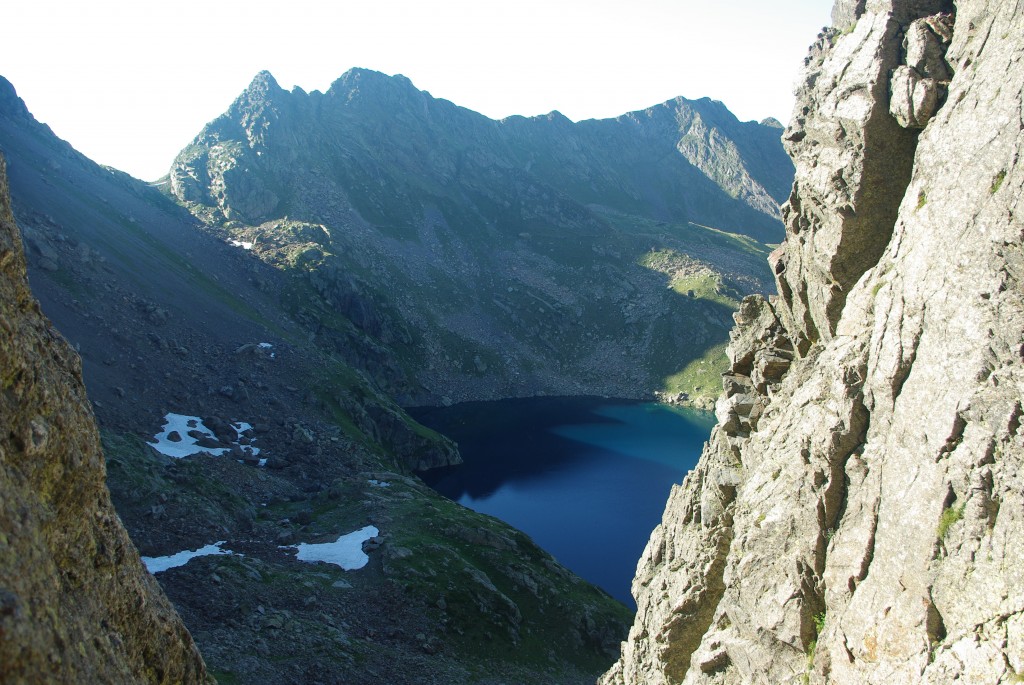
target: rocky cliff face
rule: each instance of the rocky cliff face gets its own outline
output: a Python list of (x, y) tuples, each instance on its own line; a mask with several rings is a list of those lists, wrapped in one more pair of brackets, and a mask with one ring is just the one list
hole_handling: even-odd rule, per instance
[(1024, 409), (1024, 223), (1020, 216), (1024, 172), (1019, 159), (1024, 142), (1024, 9), (1019, 2), (872, 0), (836, 3), (834, 23), (811, 48), (793, 122), (784, 137), (798, 170), (786, 214), (787, 241), (772, 257), (779, 297), (745, 299), (729, 346), (731, 366), (717, 409), (719, 420), (699, 465), (674, 492), (640, 562), (633, 588), (640, 609), (619, 661), (602, 683), (1018, 682), (1024, 672), (1024, 475)]
[(4, 162), (0, 157), (0, 366), (3, 390), (0, 394), (0, 667), (0, 681), (14, 683), (150, 682), (155, 683), (206, 682), (206, 668), (183, 624), (150, 574), (146, 571), (110, 503), (100, 442), (82, 383), (79, 358), (42, 315), (28, 288), (21, 238), (12, 216)]

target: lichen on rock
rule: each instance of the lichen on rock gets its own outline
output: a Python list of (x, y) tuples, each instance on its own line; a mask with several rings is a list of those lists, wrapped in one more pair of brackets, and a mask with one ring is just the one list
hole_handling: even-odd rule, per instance
[(98, 434), (82, 382), (79, 357), (43, 316), (28, 287), (22, 243), (11, 211), (4, 162), (0, 157), (0, 459), (0, 683), (191, 683), (212, 682), (187, 630), (151, 575), (147, 572), (111, 504), (105, 482), (105, 468)]

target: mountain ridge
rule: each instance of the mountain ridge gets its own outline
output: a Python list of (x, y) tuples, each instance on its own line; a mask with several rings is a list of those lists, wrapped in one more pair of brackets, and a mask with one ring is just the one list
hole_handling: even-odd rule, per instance
[[(237, 119), (251, 122), (265, 114), (273, 103), (294, 116), (296, 108), (310, 107), (321, 115), (326, 104), (342, 102), (333, 110), (341, 114), (354, 107), (394, 107), (400, 104), (408, 107), (409, 115), (396, 110), (396, 122), (422, 129), (436, 143), (438, 135), (429, 135), (431, 131), (450, 122), (465, 126), (471, 121), (482, 130), (460, 130), (469, 139), (462, 147), (474, 145), (477, 137), (500, 148), (505, 157), (514, 160), (517, 156), (500, 138), (505, 127), (515, 129), (509, 134), (520, 137), (513, 144), (521, 144), (523, 135), (529, 135), (538, 124), (561, 122), (555, 130), (577, 130), (584, 139), (570, 144), (581, 147), (591, 132), (606, 134), (604, 129), (629, 122), (644, 132), (650, 128), (643, 120), (650, 119), (659, 129), (644, 135), (657, 140), (667, 140), (663, 130), (668, 119), (654, 116), (663, 111), (677, 119), (684, 109), (692, 110), (688, 118), (700, 120), (701, 115), (712, 122), (709, 130), (742, 129), (757, 131), (763, 126), (755, 122), (739, 122), (722, 103), (706, 98), (691, 100), (681, 97), (608, 119), (589, 119), (574, 123), (556, 111), (543, 115), (527, 116), (515, 115), (496, 120), (419, 90), (404, 75), (390, 76), (369, 69), (353, 68), (335, 80), (326, 92), (313, 91), (308, 93), (297, 87), (291, 91), (282, 89), (269, 71), (260, 72), (223, 115), (206, 126), (215, 137), (228, 133), (218, 128)], [(772, 174), (760, 168), (755, 176), (767, 180), (774, 175), (773, 191), (767, 194), (779, 201), (783, 200), (789, 185), (785, 170), (774, 169)], [(175, 193), (180, 197), (196, 195), (185, 188), (190, 187), (186, 176), (176, 175), (173, 167), (170, 175)], [(243, 126), (249, 146), (263, 144), (262, 135)], [(765, 163), (763, 150), (739, 155), (741, 161), (751, 157), (762, 167)], [(779, 216), (776, 208), (766, 206), (757, 208), (777, 220)], [(771, 222), (758, 224), (765, 237), (782, 235), (764, 232)], [(657, 217), (665, 219), (686, 219), (677, 210), (673, 216)], [(754, 228), (718, 226), (740, 232)], [(264, 214), (257, 211), (250, 219), (264, 219)], [(774, 125), (768, 127), (767, 138), (774, 136)], [(409, 114), (423, 113), (422, 123)], [(704, 219), (702, 223), (715, 225), (716, 222)], [(776, 167), (782, 157), (777, 154)]]
[[(787, 171), (777, 128), (739, 122), (719, 103), (678, 99), (618, 119), (573, 123), (557, 114), (492, 120), (416, 89), (408, 80), (357, 68), (338, 78), (326, 93), (285, 92), (264, 72), (179, 155), (169, 175), (169, 192), (225, 239), (254, 243), (252, 255), (308, 279), (327, 307), (347, 316), (350, 302), (360, 302), (357, 318), (370, 321), (369, 338), (385, 330), (398, 371), (392, 390), (412, 404), (546, 394), (649, 396), (654, 390), (670, 390), (689, 365), (719, 364), (727, 314), (715, 297), (736, 304), (739, 295), (768, 287), (769, 275), (757, 256), (768, 252), (743, 236), (706, 229), (722, 216), (758, 235), (778, 229), (776, 199), (755, 179), (781, 167), (783, 179), (768, 183), (779, 196)], [(669, 369), (658, 349), (687, 348), (690, 361)], [(667, 250), (676, 256), (670, 273), (650, 270), (651, 255)], [(708, 393), (703, 382), (673, 388), (699, 399)], [(565, 326), (573, 318), (589, 322), (583, 329)], [(726, 129), (749, 138), (736, 143)]]

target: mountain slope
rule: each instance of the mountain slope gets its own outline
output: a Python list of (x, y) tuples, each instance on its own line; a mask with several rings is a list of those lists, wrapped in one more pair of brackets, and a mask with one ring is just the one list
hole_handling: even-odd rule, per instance
[[(667, 380), (725, 341), (729, 310), (743, 294), (764, 289), (770, 281), (762, 259), (767, 250), (742, 234), (768, 240), (781, 236), (777, 204), (788, 187), (791, 168), (782, 151), (778, 128), (739, 122), (718, 102), (677, 100), (614, 120), (572, 123), (560, 115), (493, 121), (417, 90), (405, 78), (352, 69), (323, 93), (284, 92), (265, 72), (175, 160), (167, 185), (174, 196), (226, 238), (253, 243), (253, 253), (276, 267), (304, 277), (330, 309), (341, 313), (391, 352), (400, 370), (388, 387), (407, 403), (530, 395), (538, 393), (642, 395), (666, 386)], [(653, 254), (672, 254), (664, 272), (651, 269)], [(331, 328), (311, 312), (310, 326)]]
[[(277, 271), (245, 258), (240, 251), (203, 232), (194, 218), (153, 188), (121, 172), (96, 165), (34, 120), (10, 83), (0, 77), (0, 147), (8, 159), (14, 208), (25, 240), (33, 286), (45, 310), (80, 351), (92, 398), (100, 404), (100, 420), (114, 427), (136, 427), (141, 406), (151, 410), (150, 421), (157, 421), (166, 407), (186, 405), (200, 381), (202, 391), (259, 384), (234, 396), (210, 391), (209, 408), (226, 409), (246, 404), (242, 394), (257, 391), (266, 405), (285, 407), (312, 359), (324, 367), (333, 385), (322, 389), (314, 385), (306, 390), (329, 392), (342, 411), (354, 414), (356, 426), (388, 447), (400, 445), (411, 459), (418, 449), (425, 454), (424, 465), (453, 461), (452, 447), (419, 440), (421, 430), (364, 376), (387, 374), (384, 356), (364, 335), (350, 335), (339, 325), (352, 365), (309, 342), (307, 332), (275, 294), (288, 289)], [(274, 365), (264, 365), (257, 380), (247, 368), (249, 359), (234, 353), (243, 344), (268, 340), (285, 347)], [(127, 395), (140, 400), (127, 417), (121, 415)]]
[(1024, 228), (1019, 215), (1024, 179), (1020, 158), (1024, 142), (1024, 17), (1018, 2), (888, 0), (870, 3), (836, 2), (834, 22), (811, 49), (793, 123), (784, 136), (798, 169), (786, 216), (787, 240), (772, 256), (779, 298), (748, 297), (737, 315), (730, 348), (731, 369), (716, 410), (720, 421), (697, 467), (674, 492), (641, 560), (633, 588), (640, 610), (619, 662), (602, 683), (771, 683), (1019, 682), (1024, 672), (1024, 567), (1020, 551), (1024, 530), (1022, 408), (1024, 404)]
[[(412, 421), (380, 387), (400, 374), (380, 347), (345, 316), (320, 304), (316, 321), (330, 319), (330, 333), (318, 333), (305, 316), (318, 296), (311, 284), (249, 257), (248, 252), (208, 233), (191, 215), (152, 187), (87, 160), (32, 117), (9, 83), (0, 79), (0, 148), (8, 157), (14, 214), (24, 237), (30, 279), (44, 310), (82, 356), (83, 375), (100, 427), (111, 498), (135, 545), (146, 557), (163, 557), (219, 544), (234, 553), (200, 557), (155, 575), (202, 651), (210, 672), (222, 682), (461, 683), (479, 681), (478, 673), (507, 673), (522, 683), (589, 683), (609, 662), (630, 618), (627, 608), (569, 572), (518, 530), (444, 500), (409, 473), (458, 461), (454, 444)], [(353, 571), (297, 559), (297, 543), (324, 544), (369, 526), (376, 527), (365, 568)], [(171, 446), (200, 440), (198, 453), (180, 458), (154, 448), (160, 433)], [(194, 417), (195, 425), (162, 431), (171, 414)], [(365, 326), (370, 313), (352, 299), (346, 311)], [(178, 653), (168, 638), (166, 676), (173, 678)], [(23, 617), (18, 604), (10, 615), (0, 595), (0, 621)], [(59, 495), (77, 495), (78, 479), (63, 480)], [(131, 681), (131, 677), (101, 675), (87, 682)], [(4, 483), (0, 503), (13, 502), (14, 490)], [(115, 552), (130, 558), (137, 554), (118, 540)], [(21, 569), (24, 559), (5, 560), (1, 569)], [(7, 510), (0, 525), (20, 520)], [(199, 421), (213, 434), (197, 437)]]

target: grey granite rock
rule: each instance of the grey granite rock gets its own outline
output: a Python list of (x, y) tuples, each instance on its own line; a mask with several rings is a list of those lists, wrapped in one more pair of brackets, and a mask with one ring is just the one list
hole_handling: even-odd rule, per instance
[[(946, 59), (951, 72), (948, 96), (919, 133), (903, 130), (889, 113), (888, 78), (903, 60), (902, 37), (919, 18), (930, 28), (941, 3), (868, 2), (855, 27), (845, 34), (826, 32), (812, 50), (789, 139), (799, 169), (787, 216), (787, 241), (772, 257), (781, 291), (777, 301), (760, 303), (749, 297), (736, 317), (720, 420), (696, 469), (675, 489), (640, 561), (633, 589), (639, 612), (620, 659), (602, 683), (879, 683), (1018, 682), (1024, 669), (1024, 272), (1023, 169), (1024, 114), (1024, 13), (1014, 0), (960, 1)], [(788, 338), (796, 354), (788, 366), (765, 363), (757, 383), (757, 359), (773, 359)], [(743, 413), (761, 407), (755, 422)]]
[(952, 37), (953, 18), (951, 14), (939, 14), (913, 21), (907, 31), (903, 46), (905, 63), (894, 70), (891, 81), (890, 94), (890, 112), (903, 128), (924, 128), (945, 100), (948, 86), (952, 71), (944, 59)]

